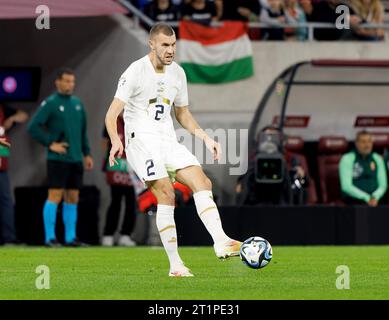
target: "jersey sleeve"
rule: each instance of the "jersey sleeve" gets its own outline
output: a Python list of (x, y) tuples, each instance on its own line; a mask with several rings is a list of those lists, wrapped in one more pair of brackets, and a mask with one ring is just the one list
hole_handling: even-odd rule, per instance
[(134, 65), (130, 65), (130, 66), (121, 76), (118, 82), (118, 84), (116, 92), (114, 97), (126, 103), (128, 103), (128, 102), (133, 94), (135, 85), (135, 81), (137, 76), (136, 71)]
[(49, 146), (55, 140), (45, 128), (50, 117), (52, 108), (50, 102), (46, 100), (44, 100), (30, 121), (28, 125), (28, 131), (32, 137), (45, 146)]
[(377, 176), (378, 188), (374, 191), (372, 195), (375, 199), (379, 200), (383, 197), (386, 192), (388, 187), (387, 178), (387, 174), (384, 161), (382, 157), (379, 155), (373, 152), (373, 156), (377, 165)]
[(174, 101), (174, 105), (177, 107), (184, 107), (189, 105), (188, 98), (187, 81), (185, 73), (183, 69), (181, 67), (179, 70), (179, 78), (180, 84), (181, 82), (180, 88), (176, 96)]

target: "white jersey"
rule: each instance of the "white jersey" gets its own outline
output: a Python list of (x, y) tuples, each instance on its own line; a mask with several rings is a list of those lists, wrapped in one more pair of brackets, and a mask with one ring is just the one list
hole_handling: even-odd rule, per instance
[(165, 67), (165, 73), (156, 73), (148, 55), (131, 64), (127, 70), (121, 75), (115, 97), (125, 102), (124, 116), (126, 141), (126, 156), (131, 168), (135, 171), (138, 177), (144, 182), (169, 177), (173, 180), (176, 170), (191, 166), (201, 166), (196, 157), (184, 146), (178, 143), (171, 116), (171, 106), (183, 107), (188, 105), (187, 83), (184, 70), (175, 62)]
[(174, 62), (170, 65), (165, 66), (164, 73), (156, 73), (148, 54), (146, 56), (132, 63), (120, 77), (115, 97), (125, 102), (124, 117), (126, 136), (130, 136), (132, 132), (152, 134), (159, 138), (166, 139), (177, 139), (174, 130), (173, 122), (171, 116), (171, 109), (173, 105), (177, 107), (183, 107), (188, 105), (188, 101), (187, 84), (185, 72), (178, 64)]

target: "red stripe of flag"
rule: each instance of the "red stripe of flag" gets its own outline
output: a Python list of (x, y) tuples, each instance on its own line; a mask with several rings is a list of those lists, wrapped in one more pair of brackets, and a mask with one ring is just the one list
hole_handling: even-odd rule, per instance
[(221, 26), (215, 27), (210, 27), (189, 21), (181, 21), (179, 25), (179, 35), (181, 40), (189, 40), (199, 42), (203, 45), (212, 45), (234, 40), (242, 36), (247, 33), (248, 26), (247, 23), (236, 21), (227, 21), (223, 22)]

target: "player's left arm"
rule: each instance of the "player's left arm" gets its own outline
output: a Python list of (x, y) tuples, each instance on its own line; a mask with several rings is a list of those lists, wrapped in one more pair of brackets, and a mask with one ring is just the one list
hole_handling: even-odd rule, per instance
[(219, 160), (221, 157), (221, 153), (222, 153), (220, 144), (209, 137), (201, 128), (191, 113), (188, 107), (189, 103), (188, 98), (187, 81), (186, 76), (184, 70), (180, 67), (178, 75), (180, 79), (181, 86), (174, 100), (174, 110), (176, 118), (180, 125), (187, 130), (193, 135), (199, 138), (204, 142), (206, 146), (211, 152), (215, 160)]
[(189, 131), (193, 135), (197, 137), (203, 141), (208, 149), (212, 152), (215, 160), (220, 160), (222, 151), (220, 144), (209, 137), (203, 129), (199, 125), (195, 119), (187, 106), (182, 107), (174, 106), (175, 117), (182, 127)]

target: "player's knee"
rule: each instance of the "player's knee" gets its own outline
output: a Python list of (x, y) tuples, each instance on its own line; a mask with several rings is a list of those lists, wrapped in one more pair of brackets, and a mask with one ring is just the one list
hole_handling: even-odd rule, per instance
[(175, 201), (175, 194), (173, 186), (169, 185), (170, 186), (163, 186), (159, 191), (159, 197), (157, 196), (159, 204), (160, 202), (171, 205), (174, 205)]
[(48, 197), (48, 201), (53, 202), (59, 204), (61, 202), (64, 192), (63, 190), (49, 190)]
[(211, 180), (207, 177), (205, 175), (203, 182), (204, 188), (207, 190), (212, 190), (212, 184)]
[(65, 192), (64, 199), (66, 203), (73, 204), (77, 204), (79, 201), (79, 193), (75, 191), (67, 191), (69, 192)]
[(172, 205), (175, 203), (175, 193), (173, 188), (172, 188), (168, 190), (166, 190), (163, 192), (163, 196), (166, 201), (167, 202)]
[(196, 192), (206, 190), (212, 190), (212, 183), (210, 179), (207, 176), (203, 175), (205, 176), (201, 177), (194, 189), (195, 189), (194, 192)]
[(206, 190), (212, 190), (212, 183), (210, 179), (206, 176), (204, 174), (204, 176), (198, 179), (190, 186), (192, 190), (194, 193)]

